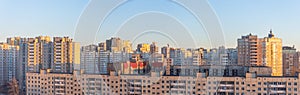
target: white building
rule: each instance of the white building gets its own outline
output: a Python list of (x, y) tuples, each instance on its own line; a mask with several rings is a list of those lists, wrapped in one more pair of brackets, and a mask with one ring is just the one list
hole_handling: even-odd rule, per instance
[(0, 44), (0, 77), (1, 75), (0, 80), (0, 85), (3, 85), (10, 81), (14, 78), (16, 78), (16, 72), (17, 74), (16, 69), (17, 67), (16, 66), (18, 62), (19, 48), (20, 47), (12, 45), (4, 44)]
[(99, 72), (99, 47), (95, 45), (88, 45), (90, 46), (85, 46), (81, 48), (81, 65), (80, 63), (81, 67), (80, 65), (81, 70), (84, 70), (85, 73), (90, 74), (98, 74)]

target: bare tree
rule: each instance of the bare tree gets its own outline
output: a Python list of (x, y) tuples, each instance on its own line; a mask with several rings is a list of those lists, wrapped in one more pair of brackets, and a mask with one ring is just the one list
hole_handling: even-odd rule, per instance
[(18, 82), (14, 77), (11, 82), (8, 83), (8, 94), (11, 95), (19, 95), (19, 93), (20, 95)]

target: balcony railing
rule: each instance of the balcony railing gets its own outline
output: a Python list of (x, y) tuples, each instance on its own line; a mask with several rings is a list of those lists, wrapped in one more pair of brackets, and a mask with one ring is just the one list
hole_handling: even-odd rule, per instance
[(171, 88), (171, 91), (185, 91), (187, 89), (183, 88)]
[(232, 89), (219, 89), (218, 92), (234, 92), (234, 90)]
[(130, 89), (141, 90), (141, 87), (130, 87)]
[(220, 84), (221, 87), (233, 87), (235, 85), (231, 84)]
[(285, 85), (270, 85), (270, 87), (274, 87), (285, 88), (287, 86)]
[(171, 85), (176, 86), (184, 86), (186, 84), (184, 83), (171, 83)]
[(287, 92), (282, 90), (278, 91), (271, 91), (273, 90), (269, 91), (273, 94), (285, 94)]

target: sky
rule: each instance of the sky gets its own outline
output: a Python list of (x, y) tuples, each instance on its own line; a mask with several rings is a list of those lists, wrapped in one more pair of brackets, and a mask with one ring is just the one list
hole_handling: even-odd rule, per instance
[[(112, 36), (119, 36), (124, 39), (133, 41), (134, 43), (150, 43), (155, 41), (163, 45), (169, 44), (176, 47), (203, 47), (210, 48), (212, 39), (208, 36), (202, 24), (198, 22), (194, 15), (189, 12), (185, 8), (167, 0), (129, 0), (131, 1), (120, 6), (109, 14), (99, 27), (98, 31), (92, 31), (97, 32), (93, 37), (87, 36), (86, 38), (92, 38), (95, 40), (90, 43), (97, 43), (109, 38)], [(228, 47), (236, 47), (237, 38), (250, 33), (263, 37), (266, 37), (271, 28), (276, 36), (283, 39), (283, 45), (295, 46), (300, 50), (300, 40), (297, 39), (300, 33), (298, 28), (300, 24), (300, 0), (208, 0), (209, 4), (218, 18), (222, 29), (221, 33), (215, 35), (224, 35), (225, 45)], [(33, 37), (42, 35), (57, 36), (67, 36), (74, 37), (79, 34), (75, 32), (79, 22), (88, 6), (91, 6), (88, 0), (25, 0), (0, 0), (0, 41), (4, 41), (8, 37), (20, 36), (23, 37)], [(99, 5), (100, 9), (105, 7), (101, 7), (99, 3), (93, 5)], [(89, 34), (89, 29), (85, 29), (87, 34)], [(95, 14), (99, 11), (93, 11)]]

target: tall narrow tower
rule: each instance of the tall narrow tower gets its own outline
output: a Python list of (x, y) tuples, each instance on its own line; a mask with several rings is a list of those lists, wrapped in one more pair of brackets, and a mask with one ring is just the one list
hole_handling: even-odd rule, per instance
[(271, 29), (270, 32), (268, 36), (268, 37), (263, 38), (262, 44), (263, 54), (263, 63), (264, 65), (272, 68), (272, 76), (281, 76), (283, 75), (282, 56), (282, 39), (278, 38), (276, 38)]

